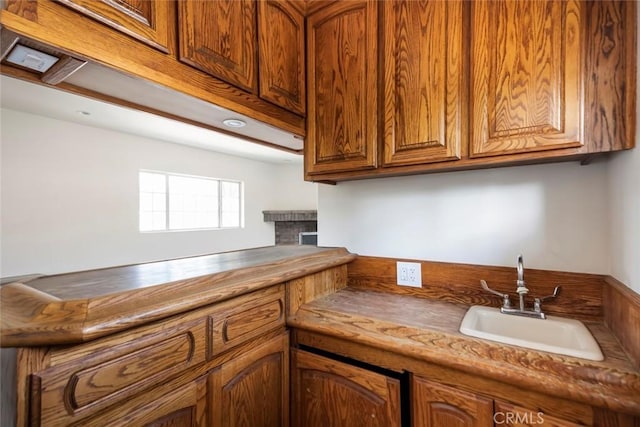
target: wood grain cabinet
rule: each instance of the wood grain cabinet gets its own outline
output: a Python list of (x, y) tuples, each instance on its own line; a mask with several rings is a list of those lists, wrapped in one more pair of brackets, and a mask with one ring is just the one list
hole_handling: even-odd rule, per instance
[(18, 349), (19, 371), (18, 425), (149, 426), (288, 426), (289, 341), (284, 322), (284, 283), (233, 298), (229, 300), (82, 344), (66, 346), (25, 348)]
[(412, 391), (412, 411), (413, 427), (438, 427), (442, 426), (453, 427), (484, 427), (493, 425), (493, 401), (483, 396), (460, 390), (434, 382), (418, 376), (414, 376), (411, 383)]
[(511, 427), (527, 427), (531, 426), (558, 427), (577, 427), (585, 425), (562, 419), (545, 413), (539, 410), (535, 410), (496, 400), (495, 402), (494, 417), (494, 424)]
[(305, 144), (305, 170), (310, 175), (341, 171), (372, 169), (377, 166), (378, 144), (377, 118), (378, 58), (377, 26), (378, 20), (377, 2), (373, 0), (356, 0), (333, 3), (307, 17), (308, 129)]
[(308, 352), (292, 349), (292, 424), (296, 426), (315, 427), (338, 427), (342, 426), (359, 427), (392, 427), (401, 425), (400, 392), (400, 384), (399, 380), (354, 366)]
[(178, 18), (180, 60), (211, 75), (258, 96), (267, 101), (300, 115), (305, 115), (306, 101), (304, 39), (304, 15), (299, 2), (284, 0), (218, 0), (214, 1), (194, 0), (180, 0)]
[(210, 403), (210, 411), (213, 418), (211, 426), (218, 427), (244, 426), (249, 427), (287, 427), (289, 423), (289, 343), (288, 334), (283, 334), (256, 348), (224, 364), (212, 373), (210, 379), (211, 388)]
[(518, 1), (502, 0), (489, 2), (474, 2), (471, 7), (471, 29), (472, 33), (471, 58), (471, 90), (472, 96), (470, 153), (472, 157), (518, 153), (580, 146), (584, 144), (582, 132), (583, 126), (582, 106), (584, 102), (584, 83), (586, 3), (578, 1)]
[(488, 395), (479, 394), (436, 382), (419, 376), (414, 375), (411, 382), (412, 425), (416, 427), (438, 427), (442, 426), (453, 427), (515, 426), (520, 427), (542, 425), (548, 427), (577, 427), (584, 424), (560, 418), (537, 409), (532, 409), (499, 400), (494, 400), (490, 395), (491, 390), (487, 390)]
[(259, 74), (259, 96), (264, 99), (298, 114), (305, 115), (306, 107), (305, 36), (305, 29), (304, 16), (297, 2), (277, 0), (260, 0), (258, 4)]
[(331, 3), (307, 16), (308, 98), (308, 129), (305, 150), (305, 179), (315, 181), (329, 181), (527, 164), (563, 160), (588, 160), (593, 154), (635, 147), (635, 124), (636, 54), (633, 41), (637, 30), (635, 2), (608, 0), (593, 2), (578, 0), (501, 0), (485, 2), (391, 0), (372, 5), (362, 0)]
[(58, 2), (137, 39), (166, 53), (173, 51), (173, 44), (175, 40), (174, 6), (172, 2), (164, 0), (55, 0)]
[(214, 1), (192, 0), (180, 0), (178, 12), (179, 46), (180, 60), (216, 77), (252, 93), (257, 93), (258, 84), (257, 73), (257, 49), (256, 2), (252, 0), (218, 0)]
[(463, 16), (462, 3), (458, 1), (385, 1), (382, 6), (383, 68), (383, 166), (419, 164), (459, 159), (461, 155), (461, 145), (465, 141), (463, 125), (466, 118), (464, 105), (463, 40)]

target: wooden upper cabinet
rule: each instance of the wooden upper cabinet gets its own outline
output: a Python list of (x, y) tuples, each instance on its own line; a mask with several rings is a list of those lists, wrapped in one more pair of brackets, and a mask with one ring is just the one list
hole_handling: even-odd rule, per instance
[(307, 352), (293, 349), (292, 354), (292, 425), (310, 427), (336, 427), (340, 426), (363, 427), (399, 427), (401, 423), (400, 398), (400, 384), (399, 380)]
[(442, 426), (453, 427), (484, 427), (493, 425), (493, 401), (485, 397), (430, 381), (414, 375), (411, 383), (412, 393), (412, 418), (416, 427), (438, 427)]
[(530, 0), (471, 2), (471, 138), (470, 157), (518, 153), (569, 147), (580, 147), (583, 143), (582, 133), (583, 123), (582, 111), (583, 97), (585, 4), (578, 1)]
[(305, 66), (304, 42), (305, 38), (304, 16), (302, 12), (294, 3), (280, 0), (263, 0), (258, 2), (259, 72), (260, 87), (259, 92), (260, 97), (293, 112), (304, 115), (306, 111)]
[(257, 71), (257, 63), (256, 2), (252, 0), (218, 0), (214, 1), (196, 0), (179, 0), (179, 46), (180, 60), (229, 83), (255, 94), (258, 88)]
[(305, 144), (305, 167), (308, 174), (376, 168), (377, 163), (377, 146), (378, 142), (377, 123), (377, 77), (378, 53), (377, 40), (377, 2), (373, 0), (356, 0), (333, 3), (307, 17), (308, 129)]
[(461, 158), (461, 143), (467, 141), (462, 127), (466, 117), (463, 100), (463, 19), (461, 2), (432, 0), (423, 1), (403, 0), (399, 1), (387, 1), (383, 3), (383, 63), (384, 77), (383, 122), (384, 132), (383, 165), (421, 164)]
[(58, 2), (154, 47), (166, 53), (172, 52), (175, 39), (175, 13), (173, 9), (173, 3), (165, 0), (56, 0)]

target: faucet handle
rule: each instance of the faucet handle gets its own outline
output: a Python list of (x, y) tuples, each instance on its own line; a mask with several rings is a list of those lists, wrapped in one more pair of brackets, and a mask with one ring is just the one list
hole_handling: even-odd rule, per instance
[(499, 296), (504, 299), (503, 300), (503, 307), (506, 308), (510, 308), (511, 306), (509, 295), (505, 293), (504, 294), (500, 292), (493, 290), (488, 287), (488, 285), (485, 280), (480, 280), (481, 286), (483, 289), (495, 295)]
[(536, 298), (534, 300), (534, 309), (537, 313), (541, 311), (541, 303), (546, 300), (550, 299), (555, 298), (559, 295), (561, 288), (560, 286), (556, 286), (552, 295)]
[(559, 295), (561, 288), (560, 286), (556, 286), (552, 295), (544, 296), (545, 297), (535, 298), (537, 299), (541, 302), (545, 301), (545, 300), (557, 297)]

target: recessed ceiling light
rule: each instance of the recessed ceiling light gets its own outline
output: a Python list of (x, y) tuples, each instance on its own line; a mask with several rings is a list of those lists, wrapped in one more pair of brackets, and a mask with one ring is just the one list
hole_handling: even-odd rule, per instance
[(77, 110), (76, 113), (83, 116), (90, 116), (91, 114), (90, 112), (82, 110)]
[(225, 126), (229, 127), (234, 128), (240, 128), (246, 126), (246, 122), (240, 119), (226, 119), (222, 122)]

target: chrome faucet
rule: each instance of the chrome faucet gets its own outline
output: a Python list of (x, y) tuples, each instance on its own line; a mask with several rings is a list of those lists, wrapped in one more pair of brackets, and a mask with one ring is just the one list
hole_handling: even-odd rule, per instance
[(489, 288), (485, 280), (480, 280), (482, 288), (489, 292), (501, 297), (504, 300), (500, 309), (502, 313), (506, 314), (537, 318), (542, 319), (546, 319), (546, 314), (542, 312), (542, 302), (548, 299), (557, 297), (561, 288), (556, 286), (552, 295), (534, 299), (534, 303), (533, 310), (526, 310), (525, 297), (529, 291), (525, 284), (524, 275), (523, 255), (519, 255), (517, 261), (517, 269), (516, 292), (519, 297), (519, 308), (512, 307), (509, 294), (498, 292)]
[(526, 288), (524, 278), (524, 273), (523, 256), (519, 254), (517, 261), (517, 279), (516, 283), (517, 287), (516, 291), (519, 296), (519, 311), (525, 311), (525, 295), (530, 291)]

